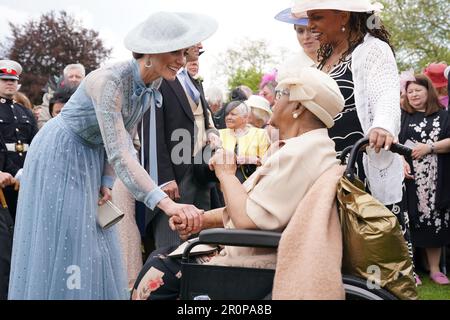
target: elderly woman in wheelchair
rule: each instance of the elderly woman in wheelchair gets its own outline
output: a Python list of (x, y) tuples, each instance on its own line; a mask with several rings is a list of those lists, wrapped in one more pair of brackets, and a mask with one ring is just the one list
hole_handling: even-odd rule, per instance
[[(280, 73), (271, 125), (278, 130), (280, 140), (271, 147), (260, 168), (242, 185), (235, 176), (236, 168), (235, 156), (221, 149), (217, 150), (210, 162), (211, 169), (215, 171), (225, 198), (226, 208), (205, 212), (200, 230), (190, 230), (175, 219), (170, 220), (171, 227), (179, 232), (180, 236), (185, 239), (205, 229), (221, 227), (232, 229), (259, 230), (281, 232), (285, 229), (301, 201), (323, 173), (339, 163), (336, 158), (334, 142), (329, 138), (327, 129), (333, 126), (335, 116), (344, 109), (344, 100), (335, 81), (326, 74), (311, 67), (302, 67), (293, 72)], [(133, 289), (132, 299), (179, 299), (181, 278), (181, 259), (167, 255), (175, 248), (167, 248), (153, 253), (143, 268)], [(219, 252), (196, 257), (196, 262), (201, 264), (270, 269), (275, 269), (277, 256), (276, 249), (225, 246)]]

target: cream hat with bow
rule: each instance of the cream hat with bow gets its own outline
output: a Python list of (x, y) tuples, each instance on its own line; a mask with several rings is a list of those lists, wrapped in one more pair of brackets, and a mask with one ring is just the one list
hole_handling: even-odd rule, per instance
[(343, 111), (345, 105), (345, 101), (335, 80), (323, 72), (312, 67), (294, 68), (295, 72), (285, 73), (279, 73), (277, 90), (289, 89), (289, 101), (294, 101), (299, 102), (304, 106), (325, 124), (329, 128), (334, 127), (334, 119), (339, 113)]
[(127, 35), (124, 42), (126, 48), (133, 52), (140, 54), (151, 54), (166, 53), (190, 47), (205, 40), (215, 33), (218, 28), (218, 24), (216, 20), (206, 15), (201, 14), (177, 12), (158, 12), (149, 16), (148, 19), (140, 24)]
[(383, 9), (383, 5), (377, 2), (373, 3), (369, 0), (296, 0), (294, 5), (292, 9), (292, 14), (297, 17), (302, 17), (306, 16), (307, 11), (314, 10), (334, 10), (354, 12), (379, 12)]

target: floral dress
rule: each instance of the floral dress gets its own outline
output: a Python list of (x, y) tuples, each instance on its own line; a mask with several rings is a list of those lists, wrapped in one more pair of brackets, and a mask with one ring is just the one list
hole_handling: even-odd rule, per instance
[[(440, 247), (450, 242), (450, 209), (439, 210), (436, 205), (438, 180), (438, 171), (439, 163), (437, 154), (429, 154), (421, 159), (416, 160), (412, 160), (412, 169), (414, 173), (414, 183), (410, 184), (408, 188), (408, 197), (414, 200), (417, 206), (417, 210), (410, 210), (410, 212), (416, 211), (416, 215), (411, 218), (411, 231), (413, 243), (416, 247)], [(408, 121), (403, 127), (402, 132), (405, 140), (408, 139), (414, 142), (426, 144), (438, 142), (445, 128), (441, 127), (441, 121), (442, 114), (439, 112), (426, 117), (424, 113), (416, 112), (415, 114), (407, 115)]]

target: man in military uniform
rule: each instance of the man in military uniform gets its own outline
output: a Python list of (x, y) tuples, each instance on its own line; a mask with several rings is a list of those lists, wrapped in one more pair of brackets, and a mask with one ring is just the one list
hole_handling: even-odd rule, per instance
[[(31, 111), (13, 100), (13, 96), (18, 90), (18, 85), (19, 77), (22, 72), (22, 68), (19, 63), (11, 60), (0, 60), (0, 134), (5, 144), (7, 156), (11, 161), (13, 165), (8, 171), (12, 176), (19, 177), (21, 173), (29, 146), (38, 129), (35, 119)], [(6, 187), (4, 191), (11, 215), (15, 218), (18, 192), (12, 187)]]
[[(13, 221), (9, 211), (4, 206), (0, 196), (0, 300), (7, 300), (11, 259), (13, 236)], [(15, 166), (7, 156), (6, 146), (1, 136), (0, 137), (0, 188), (3, 188), (17, 184), (16, 180), (8, 171), (14, 170)]]

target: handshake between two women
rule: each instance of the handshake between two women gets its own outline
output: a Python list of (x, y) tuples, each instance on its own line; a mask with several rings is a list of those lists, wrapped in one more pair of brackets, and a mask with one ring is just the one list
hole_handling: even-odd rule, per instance
[[(179, 204), (182, 208), (182, 213), (186, 213), (185, 217), (181, 214), (175, 213), (177, 214), (170, 215), (169, 225), (172, 230), (177, 232), (182, 240), (186, 240), (193, 235), (197, 234), (205, 228), (209, 228), (212, 221), (207, 220), (203, 210), (200, 210), (191, 205)], [(236, 155), (232, 152), (227, 151), (222, 148), (217, 148), (209, 163), (210, 170), (215, 172), (215, 174), (221, 184), (225, 184), (228, 177), (235, 178), (235, 175), (237, 167), (237, 162)], [(220, 225), (222, 221), (215, 221), (213, 226)]]

